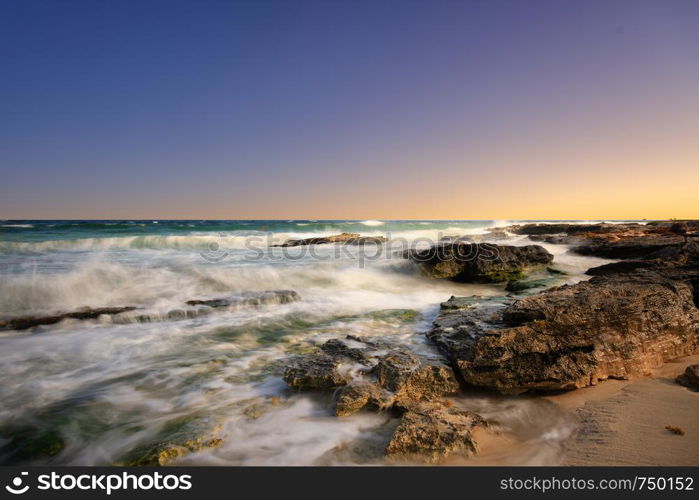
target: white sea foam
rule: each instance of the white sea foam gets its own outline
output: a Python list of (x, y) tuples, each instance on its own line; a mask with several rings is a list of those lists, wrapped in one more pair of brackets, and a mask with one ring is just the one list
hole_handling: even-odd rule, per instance
[[(36, 242), (0, 241), (0, 262), (17, 272), (4, 271), (0, 280), (0, 317), (74, 310), (81, 307), (134, 306), (138, 309), (123, 316), (124, 321), (68, 321), (27, 332), (11, 332), (0, 339), (0, 401), (0, 426), (10, 422), (25, 421), (61, 435), (67, 444), (54, 463), (89, 465), (116, 463), (135, 448), (162, 441), (162, 431), (182, 419), (204, 419), (224, 441), (221, 446), (184, 457), (183, 463), (225, 465), (272, 465), (356, 463), (357, 457), (341, 453), (344, 444), (382, 434), (387, 417), (370, 413), (340, 420), (330, 415), (329, 404), (319, 396), (287, 393), (278, 369), (292, 353), (303, 352), (328, 339), (351, 335), (385, 337), (430, 356), (436, 353), (420, 333), (428, 328), (441, 302), (453, 295), (502, 295), (503, 285), (471, 285), (421, 278), (407, 262), (388, 253), (359, 265), (355, 255), (372, 249), (348, 248), (355, 254), (335, 256), (336, 245), (317, 246), (315, 255), (331, 258), (323, 261), (304, 254), (302, 248), (288, 249), (287, 258), (273, 259), (286, 249), (276, 249), (257, 261), (244, 260), (246, 238), (266, 233), (240, 231), (225, 233), (129, 236)], [(503, 413), (501, 420), (517, 432), (535, 420), (528, 442), (536, 443), (520, 456), (523, 463), (555, 463), (557, 438), (565, 434), (565, 425), (537, 409), (492, 403), (481, 410)], [(296, 290), (302, 299), (296, 303), (250, 308), (212, 310), (209, 315), (175, 320), (167, 313), (185, 306), (186, 300), (230, 296), (238, 293), (280, 289)], [(429, 227), (391, 232), (391, 238), (411, 241), (448, 235), (481, 234), (491, 223), (481, 227), (455, 221)], [(543, 244), (555, 254), (555, 265), (571, 273), (565, 279), (580, 280), (585, 269), (604, 260), (567, 254), (565, 247)], [(232, 253), (219, 263), (205, 260), (200, 254), (214, 241)], [(280, 241), (337, 233), (336, 228), (275, 234)], [(396, 315), (375, 315), (376, 310), (416, 310), (421, 316), (413, 323)], [(263, 407), (259, 418), (251, 418), (249, 410), (254, 404)], [(533, 243), (527, 237), (517, 237), (507, 242), (520, 245)], [(383, 235), (379, 227), (367, 227), (366, 235)], [(142, 315), (153, 322), (139, 322)]]

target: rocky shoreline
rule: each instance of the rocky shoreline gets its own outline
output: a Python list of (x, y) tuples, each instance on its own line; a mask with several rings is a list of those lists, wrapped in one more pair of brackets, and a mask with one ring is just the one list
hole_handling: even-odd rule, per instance
[[(444, 364), (428, 363), (407, 351), (357, 338), (326, 342), (318, 353), (297, 358), (286, 370), (284, 380), (292, 388), (334, 391), (335, 414), (340, 418), (364, 409), (392, 412), (402, 417), (386, 448), (386, 457), (438, 462), (454, 453), (464, 457), (478, 453), (472, 430), (489, 426), (479, 414), (454, 408), (445, 396), (477, 388), (508, 394), (563, 392), (593, 385), (607, 379), (627, 380), (649, 374), (664, 363), (699, 353), (699, 244), (696, 240), (699, 221), (638, 224), (530, 224), (491, 230), (500, 240), (506, 240), (509, 233), (552, 244), (572, 245), (571, 252), (621, 260), (588, 270), (592, 280), (552, 287), (546, 280), (527, 280), (529, 272), (561, 273), (551, 266), (555, 257), (539, 245), (518, 246), (464, 241), (443, 241), (426, 250), (404, 252), (404, 257), (417, 263), (422, 273), (429, 278), (480, 283), (506, 282), (508, 291), (517, 292), (539, 287), (548, 288), (536, 294), (490, 298), (453, 297), (444, 303), (426, 338), (444, 354)], [(696, 365), (677, 379), (685, 385), (696, 384)]]
[[(329, 403), (324, 410), (339, 419), (384, 414), (387, 422), (373, 446), (379, 463), (478, 463), (479, 455), (507, 432), (495, 414), (470, 403), (484, 394), (506, 401), (567, 401), (580, 395), (621, 385), (625, 391), (608, 400), (572, 406), (581, 428), (573, 439), (576, 448), (567, 461), (584, 465), (586, 453), (601, 460), (605, 452), (583, 434), (612, 436), (601, 422), (609, 411), (614, 413), (613, 428), (627, 411), (644, 412), (642, 432), (660, 433), (653, 446), (659, 448), (667, 436), (666, 426), (696, 430), (691, 418), (697, 408), (699, 384), (699, 222), (660, 222), (645, 224), (529, 224), (490, 229), (489, 235), (446, 238), (426, 249), (401, 251), (401, 272), (410, 273), (416, 287), (426, 279), (493, 285), (472, 287), (489, 295), (454, 296), (443, 302), (434, 321), (420, 333), (418, 345), (386, 335), (382, 331), (340, 336), (331, 326), (316, 346), (306, 345), (288, 352), (294, 356), (277, 359), (264, 375), (282, 376), (286, 389), (245, 404), (244, 417), (253, 421), (272, 408), (284, 408), (297, 392), (325, 394), (315, 400)], [(179, 307), (165, 313), (137, 306), (84, 308), (0, 319), (0, 330), (51, 331), (50, 326), (66, 321), (68, 327), (93, 322), (123, 323), (198, 318), (225, 318), (226, 312), (284, 305), (304, 300), (291, 288), (224, 295), (194, 293), (178, 300)], [(176, 421), (148, 444), (125, 453), (124, 464), (167, 465), (202, 451), (225, 446), (228, 435), (215, 421), (200, 417)], [(385, 244), (382, 237), (345, 233), (333, 236), (289, 241), (282, 246)], [(566, 264), (556, 261), (561, 252), (616, 260), (586, 270), (588, 279), (580, 282), (581, 267), (568, 276)], [(622, 457), (637, 435), (615, 436), (616, 457)], [(51, 457), (65, 447), (63, 440), (50, 439), (44, 448)], [(674, 369), (664, 380), (646, 383), (648, 374)], [(10, 432), (34, 441), (31, 426)], [(683, 405), (677, 419), (670, 418), (668, 405)], [(692, 448), (676, 461), (692, 464)], [(24, 448), (10, 449), (10, 456), (24, 457)], [(644, 390), (649, 391), (648, 406), (644, 406)], [(218, 366), (218, 358), (206, 362)], [(671, 398), (663, 391), (671, 386)], [(635, 463), (627, 456), (622, 463)]]

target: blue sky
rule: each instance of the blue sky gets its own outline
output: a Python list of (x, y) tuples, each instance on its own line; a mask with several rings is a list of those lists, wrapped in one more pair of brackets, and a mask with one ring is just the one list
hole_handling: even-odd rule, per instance
[(0, 7), (0, 218), (208, 217), (215, 218), (417, 218), (646, 217), (697, 216), (695, 199), (699, 186), (699, 56), (699, 2), (691, 1), (283, 1), (67, 1), (5, 0)]

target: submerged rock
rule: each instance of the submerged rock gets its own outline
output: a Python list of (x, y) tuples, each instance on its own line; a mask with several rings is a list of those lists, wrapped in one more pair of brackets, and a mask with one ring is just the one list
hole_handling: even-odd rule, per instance
[(539, 245), (516, 246), (498, 245), (490, 243), (472, 243), (458, 242), (456, 243), (442, 243), (425, 250), (409, 250), (404, 256), (419, 264), (423, 272), (431, 278), (446, 278), (454, 281), (484, 283), (508, 281), (522, 279), (527, 268), (552, 262), (554, 256)]
[(30, 424), (14, 424), (0, 427), (0, 464), (4, 465), (36, 461), (44, 462), (62, 452), (67, 444), (63, 436), (58, 430), (38, 427)]
[(353, 245), (378, 244), (385, 242), (386, 238), (382, 236), (372, 237), (366, 236), (362, 236), (358, 233), (340, 233), (342, 234), (323, 237), (318, 237), (294, 240), (289, 240), (283, 244), (275, 245), (271, 245), (274, 247), (291, 247), (312, 245), (336, 243), (340, 243)]
[(265, 305), (280, 304), (286, 304), (300, 300), (300, 295), (296, 292), (292, 290), (271, 290), (273, 291), (255, 292), (247, 292), (236, 296), (210, 299), (189, 300), (185, 303), (190, 306), (196, 306), (200, 305), (214, 308), (225, 307), (253, 307)]
[(513, 292), (522, 292), (533, 289), (540, 288), (546, 288), (552, 286), (555, 281), (557, 280), (549, 278), (542, 278), (544, 279), (525, 280), (509, 281), (506, 286), (506, 291)]
[(472, 433), (476, 426), (485, 426), (485, 421), (477, 414), (447, 406), (440, 402), (423, 402), (413, 405), (406, 410), (387, 447), (386, 451), (387, 457), (395, 460), (418, 459), (432, 463), (437, 462), (450, 454), (457, 452), (467, 455), (477, 454), (478, 449)]
[(23, 330), (32, 328), (38, 326), (55, 324), (67, 319), (74, 319), (81, 320), (96, 319), (104, 315), (114, 315), (135, 310), (137, 308), (129, 306), (127, 307), (113, 307), (91, 308), (85, 308), (74, 311), (41, 316), (25, 316), (0, 320), (0, 330)]
[(166, 423), (153, 443), (142, 445), (137, 447), (127, 454), (121, 463), (128, 466), (161, 466), (170, 465), (179, 459), (189, 454), (207, 449), (215, 448), (224, 443), (220, 435), (222, 430), (221, 425), (213, 422), (210, 418), (200, 417), (180, 417)]
[(511, 394), (533, 391), (550, 391), (571, 389), (592, 385), (607, 378), (625, 378), (646, 373), (666, 361), (699, 352), (699, 313), (693, 301), (693, 287), (690, 281), (669, 278), (655, 272), (638, 272), (591, 279), (571, 286), (567, 285), (521, 299), (509, 305), (502, 303), (484, 307), (467, 306), (442, 312), (428, 335), (447, 355), (467, 383)]
[(695, 364), (687, 367), (684, 373), (676, 378), (676, 381), (680, 384), (694, 389), (699, 391), (699, 364)]

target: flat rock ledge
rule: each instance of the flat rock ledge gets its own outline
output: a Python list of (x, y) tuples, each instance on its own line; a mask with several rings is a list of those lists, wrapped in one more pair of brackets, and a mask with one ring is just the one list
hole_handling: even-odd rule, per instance
[(509, 226), (503, 229), (514, 234), (526, 235), (532, 240), (558, 244), (565, 244), (573, 246), (572, 251), (579, 254), (614, 259), (651, 259), (672, 249), (678, 249), (699, 238), (699, 221), (656, 221), (645, 224), (634, 223), (624, 224), (601, 223), (597, 224), (530, 224)]
[(339, 243), (351, 245), (380, 244), (386, 242), (386, 238), (382, 236), (362, 236), (358, 233), (340, 233), (342, 234), (323, 237), (318, 237), (303, 239), (289, 240), (282, 244), (274, 245), (270, 245), (273, 247), (290, 247), (314, 245), (324, 244)]
[(395, 460), (419, 460), (433, 463), (455, 452), (470, 454), (476, 453), (477, 446), (472, 437), (473, 427), (486, 424), (479, 415), (454, 408), (444, 397), (458, 393), (459, 385), (451, 368), (441, 363), (426, 363), (406, 349), (394, 347), (380, 340), (349, 336), (345, 340), (332, 339), (321, 345), (319, 353), (297, 358), (285, 370), (284, 379), (289, 386), (304, 389), (334, 389), (335, 414), (339, 417), (348, 416), (366, 408), (378, 411), (391, 411), (401, 415), (401, 420), (386, 448), (386, 457)]
[(529, 392), (566, 390), (589, 386), (608, 378), (625, 379), (635, 375), (643, 375), (666, 361), (699, 352), (699, 312), (694, 302), (694, 289), (690, 280), (667, 276), (655, 271), (636, 272), (595, 277), (588, 281), (559, 287), (515, 301), (483, 301), (453, 298), (444, 305), (428, 336), (446, 355), (467, 384), (510, 394)]
[[(114, 323), (147, 322), (158, 320), (173, 320), (198, 317), (209, 313), (213, 310), (220, 308), (227, 308), (234, 309), (286, 304), (298, 301), (302, 298), (298, 293), (292, 290), (272, 290), (259, 292), (245, 292), (226, 297), (187, 300), (186, 305), (192, 309), (173, 309), (162, 315), (152, 316), (141, 314), (138, 307), (131, 306), (115, 307), (82, 308), (73, 311), (12, 317), (0, 319), (0, 331), (7, 330), (26, 330), (41, 326), (46, 326), (56, 324), (66, 320), (94, 320), (109, 316)], [(138, 312), (130, 315), (133, 311)]]
[(434, 279), (449, 279), (461, 282), (486, 283), (493, 283), (519, 280), (525, 277), (525, 271), (532, 267), (550, 264), (553, 260), (553, 255), (539, 245), (515, 246), (486, 243), (473, 243), (461, 241), (454, 242), (442, 242), (428, 249), (420, 250), (412, 249), (405, 252), (404, 256), (419, 265), (423, 273), (427, 276)]

